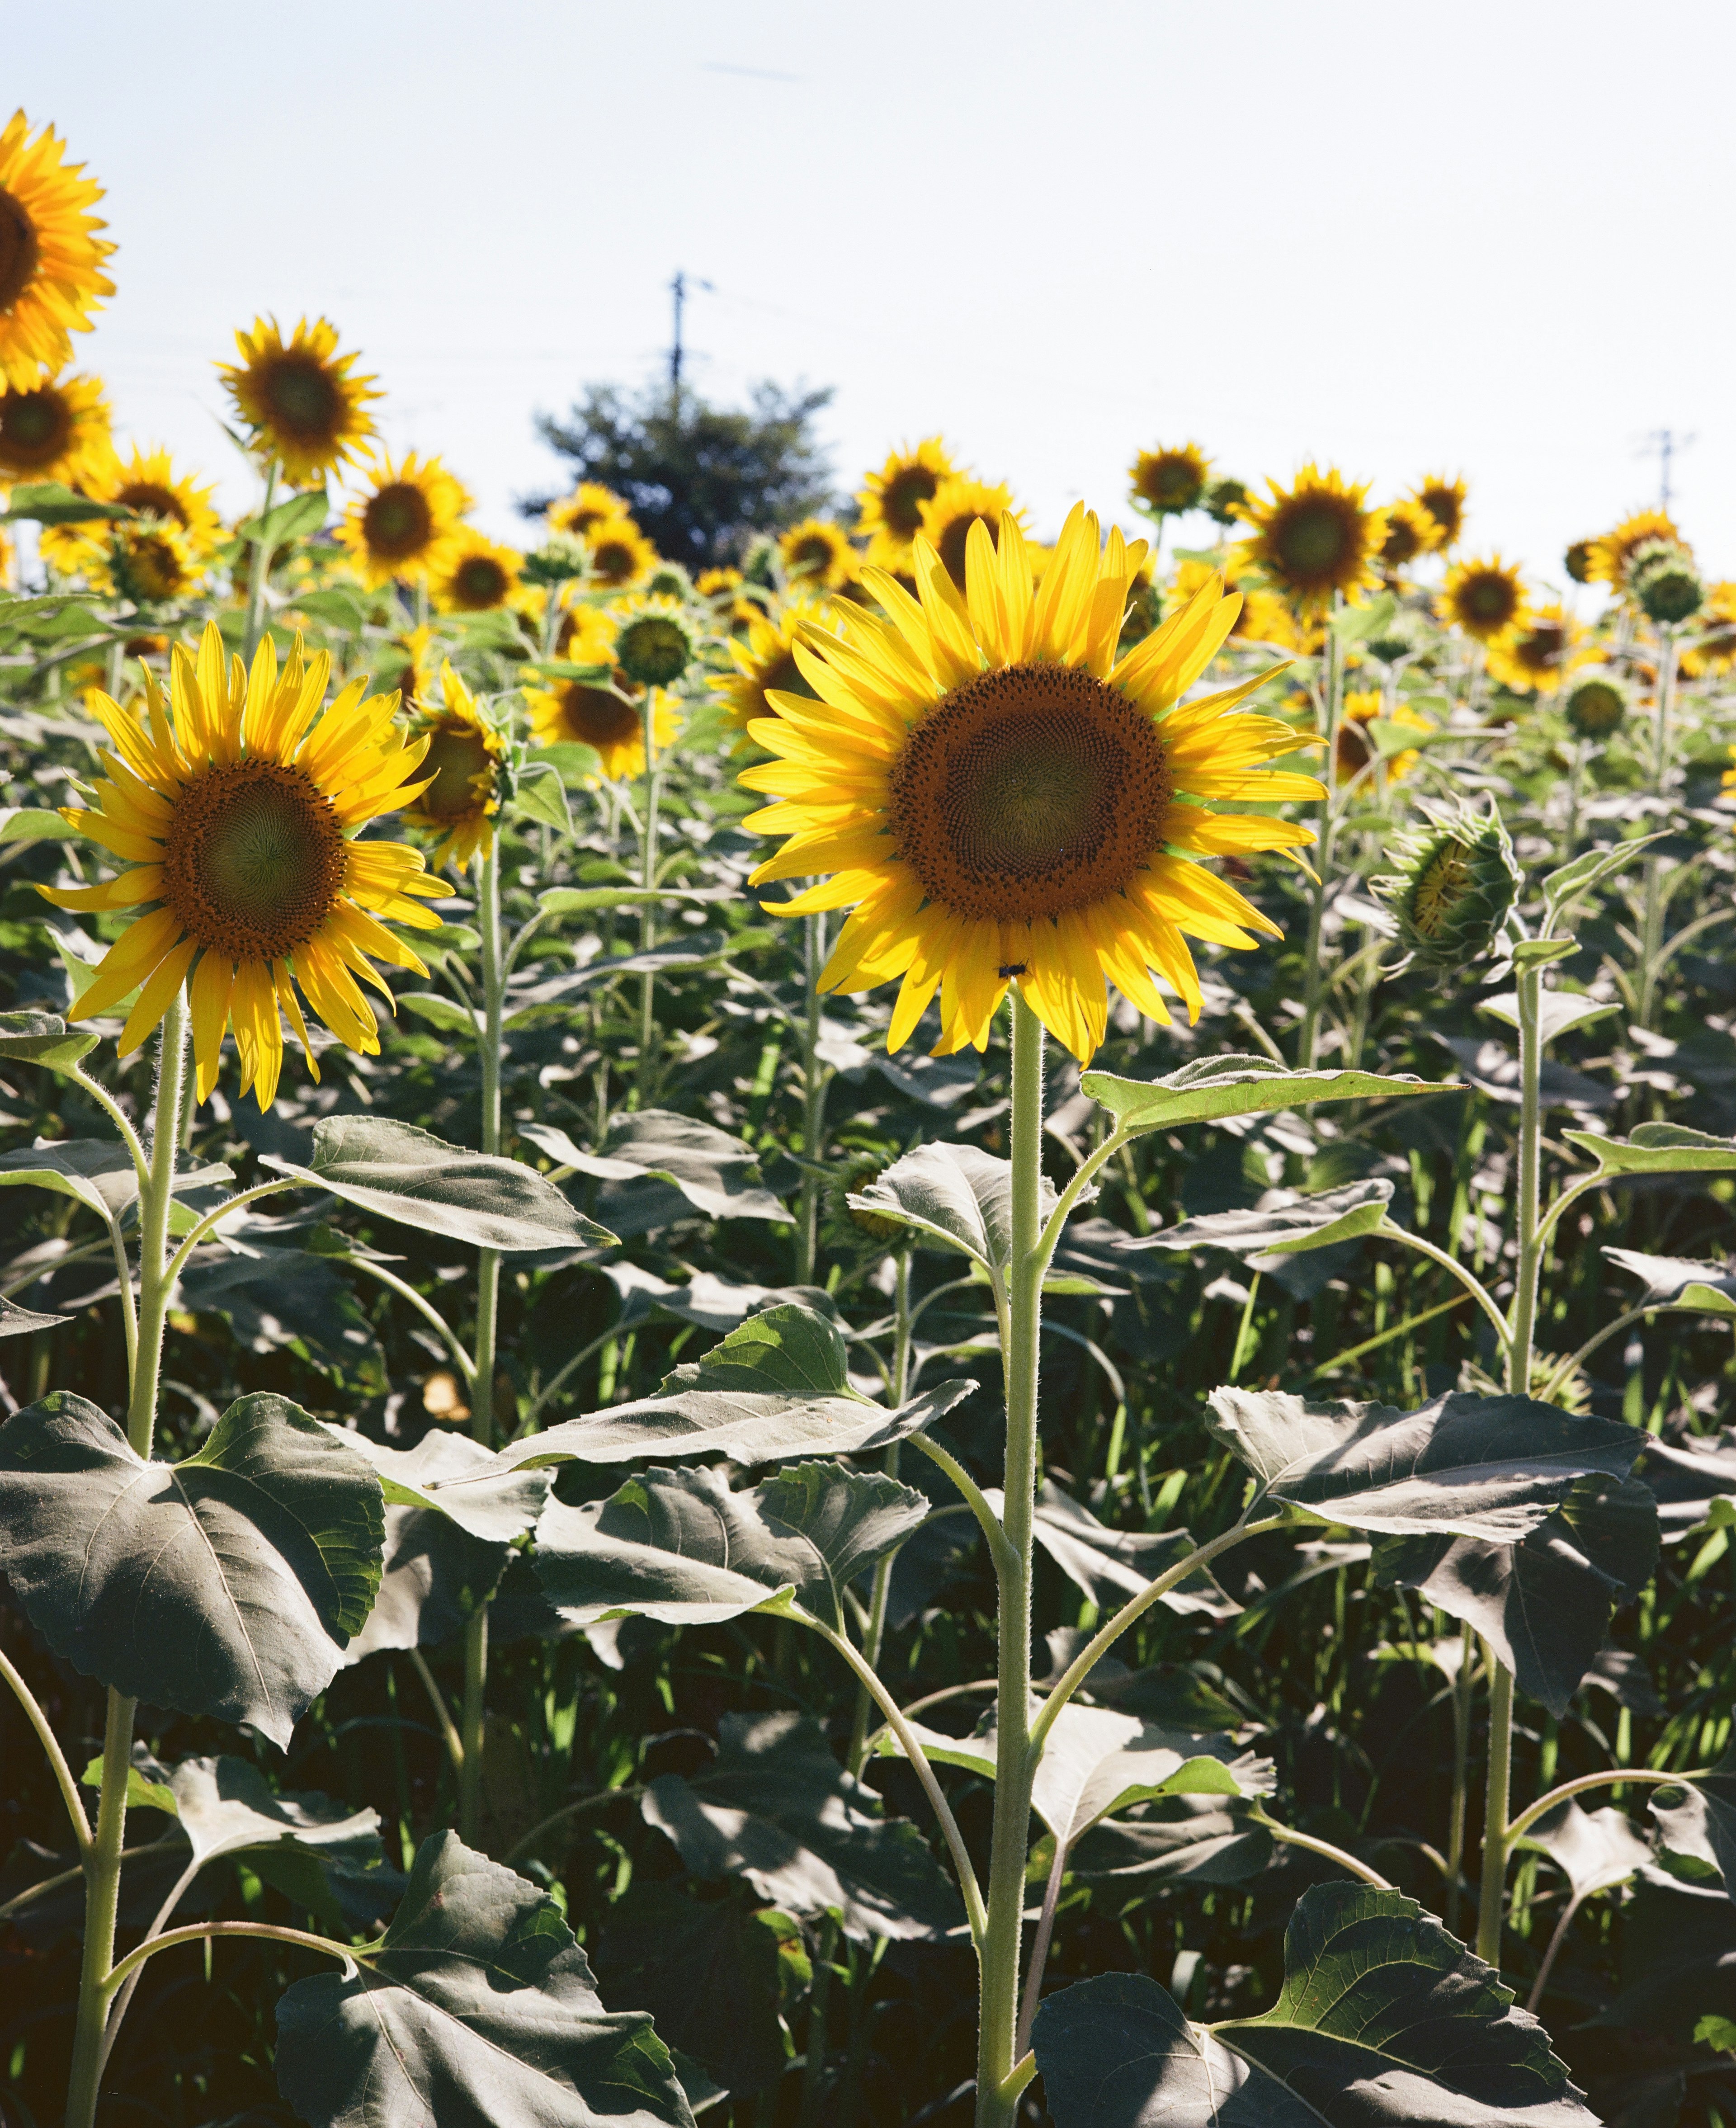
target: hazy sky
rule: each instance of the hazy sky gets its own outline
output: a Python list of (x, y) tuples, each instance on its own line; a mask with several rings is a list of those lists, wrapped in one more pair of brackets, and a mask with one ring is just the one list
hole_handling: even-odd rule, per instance
[(78, 354), (108, 381), (121, 435), (166, 441), (246, 501), (248, 477), (221, 431), (214, 363), (257, 311), (326, 312), (382, 379), (387, 440), (446, 454), (494, 532), (523, 539), (513, 500), (558, 478), (531, 422), (591, 380), (635, 382), (666, 362), (672, 272), (711, 282), (688, 308), (691, 379), (724, 401), (760, 377), (836, 387), (825, 426), (843, 484), (897, 441), (937, 430), (987, 477), (1008, 479), (1047, 534), (1078, 495), (1114, 515), (1136, 447), (1196, 437), (1226, 472), (1250, 481), (1319, 456), (1389, 492), (1442, 468), (1472, 482), (1471, 538), (1555, 577), (1563, 544), (1658, 496), (1649, 430), (1693, 435), (1675, 476), (1680, 519), (1713, 573), (1736, 575), (1736, 432), (1728, 385), (1736, 288), (1729, 262), (1736, 14), (1726, 5), (1463, 0), (1449, 6), (1248, 0), (1237, 6), (881, 0), (875, 7), (580, 0), (307, 0), (270, 10), (206, 0), (29, 7), (1, 0), (7, 98), (59, 125), (107, 188), (118, 292)]

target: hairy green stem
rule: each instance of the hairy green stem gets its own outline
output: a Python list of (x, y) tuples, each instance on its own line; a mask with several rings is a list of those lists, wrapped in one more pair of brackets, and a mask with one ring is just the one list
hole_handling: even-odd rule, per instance
[(803, 1157), (804, 1164), (796, 1229), (797, 1251), (796, 1283), (810, 1284), (815, 1276), (821, 1178), (818, 1171), (823, 1147), (828, 1072), (817, 1052), (823, 1017), (819, 980), (826, 954), (825, 917), (818, 913), (804, 919), (805, 1010), (801, 1032), (801, 1062), (804, 1093)]
[[(889, 1393), (890, 1405), (896, 1410), (907, 1399), (912, 1328), (910, 1283), (913, 1250), (901, 1246), (894, 1259), (894, 1337)], [(872, 1582), (867, 1626), (863, 1636), (863, 1655), (869, 1666), (877, 1670), (884, 1634), (891, 1577), (896, 1551), (887, 1553), (876, 1565)], [(866, 1758), (868, 1727), (872, 1709), (871, 1696), (860, 1684), (847, 1760), (850, 1773), (859, 1777)], [(883, 1467), (888, 1477), (896, 1479), (899, 1471), (901, 1443), (894, 1442), (885, 1451)]]
[(1453, 1782), (1449, 1808), (1449, 1841), (1445, 1864), (1448, 1927), (1457, 1932), (1463, 1874), (1468, 1792), (1469, 1750), (1473, 1690), (1476, 1661), (1476, 1641), (1472, 1627), (1466, 1622), (1462, 1627), (1459, 1668), (1453, 1680), (1454, 1745)]
[(1390, 1881), (1345, 1850), (1314, 1836), (1302, 1833), (1273, 1820), (1256, 1804), (1251, 1814), (1279, 1843), (1296, 1845), (1321, 1855), (1348, 1870), (1350, 1874), (1377, 1888), (1391, 1889)]
[[(45, 1712), (12, 1661), (0, 1651), (0, 1677), (9, 1685), (47, 1755), (67, 1808), (81, 1859), (89, 1853), (92, 1841), (78, 1787)], [(10, 1908), (0, 1907), (0, 1917)]]
[[(660, 792), (660, 767), (654, 732), (657, 690), (648, 685), (644, 688), (642, 712), (646, 781), (646, 804), (642, 830), (642, 884), (647, 893), (640, 911), (640, 948), (644, 953), (652, 951), (657, 940), (657, 911), (655, 896), (657, 881)], [(638, 1106), (643, 1109), (649, 1104), (655, 1082), (655, 974), (648, 970), (642, 976), (638, 1087)]]
[(1506, 1829), (1509, 1851), (1533, 1825), (1564, 1802), (1582, 1793), (1598, 1788), (1631, 1784), (1685, 1785), (1704, 1776), (1706, 1769), (1694, 1769), (1685, 1772), (1620, 1767), (1577, 1777), (1552, 1789), (1526, 1808)]
[[(1643, 877), (1643, 909), (1639, 976), (1639, 1024), (1649, 1029), (1656, 1011), (1663, 929), (1668, 900), (1663, 888), (1663, 860), (1653, 851), (1646, 857)], [(1658, 629), (1657, 697), (1650, 781), (1654, 796), (1662, 796), (1668, 778), (1670, 739), (1677, 660), (1675, 628), (1666, 625)]]
[(1305, 947), (1303, 1015), (1298, 1039), (1297, 1068), (1311, 1070), (1317, 1061), (1321, 1019), (1326, 990), (1323, 959), (1325, 913), (1332, 880), (1332, 859), (1335, 829), (1336, 743), (1342, 705), (1343, 681), (1342, 651), (1335, 632), (1329, 627), (1326, 633), (1324, 715), (1325, 759), (1321, 773), (1326, 793), (1321, 804), (1314, 859), (1316, 875), (1310, 904), (1308, 931)]
[[(268, 543), (263, 538), (254, 543), (247, 603), (243, 662), (249, 669), (263, 631), (265, 597), (273, 553)], [(268, 517), (274, 505), (280, 469), (277, 459), (273, 456), (268, 467), (261, 518)]]
[(210, 1921), (188, 1925), (164, 1933), (140, 1945), (116, 1965), (107, 1978), (110, 1991), (123, 1984), (145, 1960), (161, 1951), (196, 1942), (220, 1939), (250, 1938), (276, 1941), (320, 1952), (351, 1967), (368, 1961), (370, 1952), (378, 1950), (379, 1945), (351, 1947), (308, 1931), (286, 1926), (248, 1921)]

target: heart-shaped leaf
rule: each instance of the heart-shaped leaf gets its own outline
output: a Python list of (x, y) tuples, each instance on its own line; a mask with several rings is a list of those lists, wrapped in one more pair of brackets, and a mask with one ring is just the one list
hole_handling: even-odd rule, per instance
[(401, 1903), (385, 1936), (345, 1974), (327, 1973), (295, 1983), (277, 2003), (277, 2077), (283, 2099), (315, 2128), (402, 2128), (410, 2122), (448, 2123), (457, 2128), (693, 2128), (692, 2116), (666, 2051), (643, 2012), (607, 2012), (597, 1994), (589, 1964), (553, 1901), (523, 1878), (469, 1849), (449, 1831), (424, 1841)]
[(502, 1453), (515, 1467), (569, 1460), (618, 1464), (648, 1454), (721, 1453), (742, 1464), (759, 1464), (821, 1451), (837, 1455), (866, 1452), (923, 1430), (972, 1392), (975, 1383), (956, 1380), (941, 1384), (894, 1412), (869, 1401), (849, 1385), (845, 1341), (836, 1323), (804, 1307), (784, 1304), (750, 1317), (698, 1361), (676, 1368), (655, 1395), (576, 1418), (523, 1438)]
[(1648, 1438), (1636, 1429), (1597, 1418), (1577, 1417), (1525, 1397), (1452, 1393), (1408, 1413), (1383, 1405), (1345, 1401), (1312, 1404), (1292, 1394), (1221, 1388), (1212, 1394), (1212, 1432), (1255, 1473), (1265, 1496), (1323, 1521), (1375, 1532), (1413, 1535), (1454, 1534), (1511, 1543), (1537, 1527), (1589, 1475), (1625, 1479)]
[(1625, 868), (1660, 837), (1657, 834), (1633, 838), (1606, 846), (1591, 846), (1567, 863), (1547, 874), (1542, 881), (1547, 917), (1544, 929), (1553, 930), (1558, 914), (1615, 873)]
[(1128, 1253), (1153, 1250), (1183, 1252), (1213, 1247), (1241, 1256), (1301, 1253), (1379, 1231), (1394, 1192), (1391, 1180), (1373, 1178), (1307, 1195), (1289, 1190), (1269, 1192), (1259, 1208), (1198, 1216), (1145, 1237), (1131, 1237), (1121, 1245)]
[(1658, 1545), (1655, 1503), (1644, 1483), (1593, 1477), (1577, 1482), (1559, 1508), (1517, 1543), (1497, 1544), (1447, 1535), (1387, 1538), (1376, 1548), (1375, 1560), (1382, 1584), (1419, 1589), (1439, 1609), (1473, 1624), (1515, 1676), (1520, 1689), (1560, 1718), (1602, 1649), (1613, 1608), (1634, 1596), (1654, 1571)]
[(1642, 1280), (1644, 1290), (1634, 1305), (1677, 1309), (1704, 1314), (1736, 1317), (1736, 1279), (1724, 1265), (1658, 1256), (1629, 1250), (1606, 1248), (1603, 1252), (1610, 1261)]
[(1672, 1124), (1652, 1122), (1637, 1126), (1624, 1141), (1584, 1131), (1564, 1130), (1562, 1137), (1596, 1161), (1598, 1177), (1639, 1174), (1736, 1171), (1736, 1139), (1721, 1138)]
[(14, 1415), (0, 1430), (0, 1561), (31, 1622), (59, 1656), (121, 1693), (183, 1713), (248, 1723), (282, 1746), (305, 1708), (338, 1670), (348, 1641), (364, 1623), (378, 1583), (384, 1520), (379, 1482), (363, 1460), (298, 1408), (271, 1394), (249, 1394), (231, 1405), (197, 1452), (176, 1465), (143, 1461), (107, 1415), (77, 1396), (57, 1394)]
[(387, 1503), (441, 1513), (472, 1537), (492, 1544), (507, 1546), (534, 1527), (547, 1503), (553, 1475), (548, 1471), (516, 1467), (467, 1435), (435, 1428), (411, 1450), (397, 1450), (329, 1421), (327, 1431), (365, 1459), (377, 1475)]
[[(897, 1221), (970, 1256), (989, 1270), (1002, 1271), (1012, 1261), (1013, 1233), (1011, 1164), (966, 1144), (937, 1143), (920, 1146), (901, 1157), (847, 1199), (851, 1209)], [(1045, 1178), (1041, 1183), (1039, 1218), (1046, 1220), (1055, 1204), (1055, 1194)]]
[(1285, 1981), (1278, 2003), (1263, 2016), (1202, 2026), (1188, 2021), (1167, 1990), (1143, 1974), (1102, 1974), (1046, 1998), (1032, 2035), (1049, 2111), (1063, 2128), (1301, 2128), (1313, 2121), (1365, 2128), (1411, 2122), (1421, 2128), (1595, 2128), (1538, 2020), (1518, 2008), (1495, 1973), (1400, 1893), (1330, 1883), (1311, 1888), (1300, 1901), (1285, 1935)]
[(1736, 1913), (1722, 1885), (1686, 1883), (1655, 1863), (1637, 1869), (1621, 1914), (1619, 1992), (1588, 2022), (1594, 2025), (1639, 2029), (1652, 2047), (1673, 2041), (1684, 2049), (1695, 2040), (1696, 2026), (1709, 2013), (1729, 2020), (1732, 2011), (1731, 1974), (1736, 1964)]
[(372, 1114), (327, 1117), (315, 1125), (312, 1162), (306, 1168), (273, 1156), (262, 1156), (261, 1164), (398, 1223), (482, 1247), (507, 1252), (564, 1249), (614, 1242), (614, 1236), (581, 1214), (545, 1177), (520, 1163), (453, 1147), (410, 1123)]
[(0, 1186), (32, 1186), (74, 1198), (107, 1220), (114, 1219), (138, 1195), (137, 1171), (130, 1152), (116, 1140), (46, 1141), (0, 1157)]
[(715, 1622), (758, 1608), (787, 1609), (793, 1603), (832, 1631), (844, 1627), (844, 1591), (851, 1579), (917, 1529), (929, 1509), (924, 1496), (884, 1476), (847, 1471), (836, 1463), (814, 1462), (786, 1466), (750, 1491), (733, 1492), (716, 1470), (651, 1470), (630, 1480), (608, 1499), (574, 1508), (552, 1500), (538, 1527), (535, 1569), (550, 1602), (569, 1624), (586, 1625), (617, 1616), (643, 1615), (669, 1623)]
[(745, 1142), (708, 1123), (669, 1111), (653, 1109), (619, 1114), (610, 1124), (599, 1153), (587, 1153), (557, 1127), (530, 1124), (521, 1127), (521, 1134), (563, 1166), (606, 1181), (661, 1180), (672, 1185), (694, 1206), (713, 1218), (746, 1217), (787, 1222), (791, 1214), (780, 1199), (765, 1187), (756, 1154)]
[(274, 549), (314, 534), (323, 528), (330, 508), (324, 487), (295, 493), (261, 516), (249, 520), (237, 528), (237, 537)]
[(1241, 1883), (1262, 1874), (1270, 1862), (1274, 1844), (1271, 1834), (1244, 1799), (1211, 1795), (1173, 1794), (1093, 1825), (1069, 1859), (1071, 1873), (1084, 1882)]
[(1354, 1071), (1293, 1071), (1266, 1057), (1231, 1054), (1198, 1059), (1159, 1079), (1143, 1082), (1094, 1070), (1081, 1075), (1081, 1090), (1114, 1114), (1120, 1128), (1135, 1131), (1290, 1109), (1325, 1100), (1380, 1099), (1454, 1090), (1409, 1075), (1384, 1076)]
[(642, 1806), (643, 1817), (674, 1841), (688, 1870), (704, 1877), (743, 1877), (764, 1899), (811, 1920), (833, 1914), (853, 1938), (934, 1939), (961, 1923), (964, 1914), (956, 1891), (913, 1824), (885, 1818), (879, 1797), (839, 1766), (816, 1722), (795, 1712), (723, 1715), (716, 1760), (709, 1770), (690, 1778), (663, 1774), (650, 1784)]

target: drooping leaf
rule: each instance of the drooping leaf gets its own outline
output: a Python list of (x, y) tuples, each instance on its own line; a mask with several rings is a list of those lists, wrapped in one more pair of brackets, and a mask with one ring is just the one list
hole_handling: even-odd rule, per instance
[[(1539, 1028), (1541, 1043), (1545, 1046), (1562, 1034), (1575, 1028), (1590, 1024), (1623, 1009), (1620, 1000), (1602, 1000), (1570, 992), (1545, 990), (1539, 993)], [(1478, 1009), (1516, 1029), (1520, 1025), (1517, 993), (1509, 993), (1478, 1000)]]
[(660, 1180), (674, 1187), (690, 1204), (715, 1218), (744, 1217), (788, 1222), (790, 1209), (765, 1187), (757, 1157), (749, 1146), (712, 1125), (666, 1110), (654, 1109), (622, 1114), (612, 1121), (599, 1153), (586, 1153), (562, 1129), (547, 1125), (524, 1125), (520, 1133), (562, 1165), (609, 1183)]
[(443, 1032), (474, 1038), (481, 1035), (486, 1026), (486, 1019), (479, 1010), (438, 993), (401, 992), (397, 995), (397, 1004)]
[(274, 549), (297, 539), (311, 537), (323, 528), (330, 507), (323, 486), (292, 495), (262, 515), (249, 520), (237, 528), (237, 536)]
[(1648, 1800), (1651, 1814), (1659, 1827), (1662, 1845), (1675, 1854), (1708, 1860), (1722, 1876), (1727, 1888), (1736, 1887), (1736, 1745), (1733, 1745), (1715, 1767), (1684, 1785), (1681, 1797), (1672, 1800), (1673, 1790), (1655, 1791)]
[(58, 1655), (118, 1691), (183, 1713), (248, 1723), (279, 1745), (339, 1667), (348, 1639), (364, 1624), (379, 1579), (383, 1516), (379, 1483), (364, 1461), (293, 1404), (268, 1393), (244, 1396), (230, 1408), (197, 1452), (176, 1465), (142, 1461), (108, 1416), (77, 1396), (57, 1394), (14, 1415), (0, 1430), (0, 1561), (29, 1617)]
[(1549, 1855), (1567, 1875), (1574, 1898), (1582, 1898), (1625, 1883), (1652, 1859), (1650, 1847), (1636, 1835), (1624, 1811), (1607, 1806), (1588, 1814), (1571, 1798), (1533, 1825), (1518, 1844), (1536, 1847)]
[(1109, 1884), (1181, 1882), (1224, 1884), (1242, 1883), (1262, 1874), (1270, 1863), (1274, 1845), (1271, 1833), (1254, 1815), (1250, 1803), (1238, 1798), (1181, 1793), (1170, 1795), (1094, 1825), (1074, 1850), (1069, 1865), (1074, 1875), (1087, 1882)]
[(536, 1570), (551, 1603), (567, 1622), (583, 1625), (617, 1616), (643, 1615), (674, 1624), (722, 1621), (752, 1609), (797, 1605), (834, 1631), (844, 1622), (843, 1591), (852, 1579), (917, 1527), (928, 1511), (924, 1496), (882, 1475), (851, 1472), (834, 1463), (789, 1465), (750, 1491), (732, 1492), (719, 1471), (651, 1470), (630, 1480), (607, 1500), (572, 1508), (552, 1500), (537, 1528)]
[(1418, 1589), (1435, 1607), (1474, 1626), (1513, 1674), (1520, 1689), (1561, 1718), (1603, 1646), (1612, 1609), (1637, 1594), (1654, 1570), (1658, 1544), (1655, 1503), (1643, 1482), (1594, 1476), (1577, 1482), (1561, 1507), (1520, 1541), (1500, 1544), (1447, 1535), (1390, 1537), (1376, 1547), (1376, 1564), (1382, 1584)]
[(654, 1396), (607, 1408), (524, 1437), (503, 1453), (517, 1467), (572, 1459), (614, 1464), (648, 1454), (684, 1455), (719, 1451), (748, 1465), (817, 1451), (851, 1455), (871, 1451), (925, 1428), (973, 1391), (975, 1383), (956, 1380), (939, 1385), (894, 1412), (871, 1402), (850, 1385), (843, 1336), (836, 1323), (804, 1307), (783, 1304), (748, 1318), (699, 1361), (676, 1367)]
[(1311, 1888), (1299, 1902), (1285, 1936), (1285, 1982), (1278, 2003), (1263, 2016), (1202, 2026), (1188, 2021), (1166, 1989), (1142, 1974), (1103, 1974), (1048, 1997), (1040, 2007), (1032, 2036), (1050, 2113), (1063, 2128), (1244, 2128), (1382, 2127), (1403, 2122), (1432, 2128), (1488, 2128), (1524, 2122), (1527, 2128), (1593, 2128), (1593, 2121), (1536, 2018), (1517, 2008), (1495, 1973), (1400, 1893), (1330, 1883)]
[(1603, 1252), (1610, 1261), (1642, 1281), (1644, 1290), (1633, 1304), (1638, 1306), (1653, 1305), (1736, 1318), (1736, 1278), (1723, 1265), (1660, 1256), (1622, 1249), (1606, 1248)]
[(596, 1271), (614, 1286), (620, 1299), (622, 1323), (641, 1319), (657, 1309), (715, 1332), (728, 1332), (752, 1315), (785, 1303), (833, 1320), (837, 1319), (837, 1304), (823, 1289), (811, 1285), (772, 1287), (728, 1279), (704, 1270), (695, 1271), (685, 1283), (664, 1280), (627, 1260), (597, 1264)]
[(424, 1841), (400, 1908), (383, 1939), (349, 1974), (327, 1973), (295, 1983), (277, 2003), (277, 2076), (283, 2099), (315, 2128), (404, 2128), (407, 2122), (439, 2122), (441, 2128), (692, 2128), (692, 2116), (666, 2049), (643, 2012), (605, 2011), (585, 1955), (552, 1901), (523, 1878), (468, 1849), (448, 1831)]
[(519, 768), (512, 799), (518, 810), (527, 817), (543, 823), (570, 837), (575, 829), (564, 784), (556, 764), (526, 760)]
[[(1114, 1610), (1197, 1547), (1185, 1528), (1150, 1532), (1125, 1532), (1107, 1526), (1053, 1481), (1046, 1478), (1036, 1495), (1033, 1521), (1035, 1539), (1074, 1583), (1098, 1607)], [(1220, 1586), (1207, 1568), (1197, 1568), (1160, 1600), (1170, 1610), (1221, 1618), (1236, 1616), (1240, 1608)], [(1003, 1511), (1003, 1495), (998, 1488), (989, 1488), (984, 1494), (997, 1514)]]
[(818, 1724), (804, 1714), (780, 1711), (758, 1714), (724, 1714), (720, 1722), (718, 1758), (709, 1770), (688, 1779), (669, 1774), (652, 1782), (642, 1803), (643, 1817), (674, 1841), (687, 1869), (701, 1876), (742, 1876), (766, 1900), (807, 1918), (834, 1914), (846, 1934), (856, 1938), (934, 1939), (963, 1921), (963, 1908), (951, 1883), (913, 1824), (883, 1816), (879, 1798), (838, 1765)]
[(1596, 1160), (1598, 1177), (1639, 1174), (1736, 1171), (1736, 1139), (1720, 1138), (1674, 1124), (1648, 1122), (1635, 1128), (1626, 1139), (1615, 1139), (1584, 1131), (1564, 1130), (1563, 1138)]
[(1148, 1236), (1129, 1237), (1122, 1246), (1129, 1253), (1152, 1250), (1185, 1252), (1198, 1248), (1218, 1248), (1239, 1256), (1300, 1253), (1378, 1232), (1393, 1195), (1392, 1181), (1375, 1178), (1307, 1195), (1290, 1191), (1272, 1191), (1259, 1209), (1201, 1215)]
[(1255, 1472), (1267, 1498), (1325, 1521), (1375, 1532), (1412, 1535), (1455, 1534), (1510, 1543), (1540, 1524), (1582, 1478), (1595, 1475), (1624, 1480), (1646, 1441), (1644, 1433), (1616, 1423), (1573, 1415), (1525, 1397), (1454, 1392), (1410, 1413), (1371, 1403), (1311, 1404), (1292, 1394), (1222, 1388), (1212, 1394), (1212, 1432)]
[(69, 1068), (97, 1046), (100, 1038), (96, 1033), (82, 1031), (69, 1032), (59, 1014), (29, 1010), (0, 1014), (0, 1057), (35, 1063), (53, 1069)]
[(1140, 1131), (1240, 1115), (1282, 1110), (1325, 1100), (1392, 1098), (1453, 1090), (1409, 1075), (1383, 1076), (1354, 1071), (1292, 1071), (1266, 1057), (1230, 1054), (1198, 1059), (1159, 1079), (1143, 1082), (1094, 1070), (1081, 1075), (1081, 1090), (1114, 1114), (1121, 1128)]
[(375, 1471), (387, 1503), (439, 1512), (473, 1537), (494, 1544), (508, 1545), (534, 1527), (547, 1503), (553, 1477), (549, 1471), (518, 1467), (466, 1434), (434, 1428), (411, 1450), (399, 1450), (329, 1421), (327, 1430), (365, 1460)]
[[(897, 1221), (970, 1256), (990, 1270), (1001, 1271), (1011, 1261), (1013, 1245), (1012, 1165), (969, 1145), (936, 1143), (920, 1146), (901, 1157), (847, 1199), (851, 1208)], [(1055, 1206), (1055, 1194), (1045, 1178), (1041, 1184), (1039, 1218), (1045, 1220)]]
[[(75, 839), (80, 832), (58, 812), (41, 807), (14, 807), (0, 809), (0, 844)], [(3, 625), (3, 614), (0, 614), (0, 625)]]
[(519, 1162), (466, 1151), (396, 1119), (369, 1114), (325, 1117), (315, 1124), (311, 1164), (306, 1167), (273, 1156), (261, 1156), (261, 1165), (318, 1187), (375, 1214), (419, 1230), (500, 1252), (538, 1251), (610, 1243), (615, 1237), (582, 1214), (543, 1176)]
[(1648, 834), (1602, 846), (1593, 845), (1565, 864), (1546, 875), (1541, 882), (1548, 914), (1545, 930), (1553, 930), (1557, 914), (1633, 862), (1634, 858), (1659, 838), (1657, 834)]

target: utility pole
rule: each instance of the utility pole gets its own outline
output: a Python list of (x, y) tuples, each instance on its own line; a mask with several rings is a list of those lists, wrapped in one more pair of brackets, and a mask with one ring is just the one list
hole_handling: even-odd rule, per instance
[[(683, 316), (689, 284), (688, 278), (683, 270), (677, 270), (670, 285), (673, 302), (673, 332), (670, 360), (670, 381), (671, 401), (678, 405), (681, 389), (683, 355)], [(691, 286), (711, 292), (713, 285), (703, 280), (695, 280)]]
[(1669, 512), (1672, 498), (1671, 480), (1672, 465), (1675, 457), (1691, 446), (1697, 438), (1692, 434), (1680, 437), (1669, 427), (1652, 431), (1646, 440), (1646, 449), (1658, 453), (1660, 463), (1660, 510), (1667, 515)]

